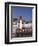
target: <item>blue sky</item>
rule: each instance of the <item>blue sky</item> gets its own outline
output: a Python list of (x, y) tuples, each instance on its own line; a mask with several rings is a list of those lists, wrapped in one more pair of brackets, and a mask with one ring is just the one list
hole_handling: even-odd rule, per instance
[(11, 13), (12, 17), (22, 16), (25, 20), (32, 20), (32, 8), (28, 7), (30, 8), (26, 7), (22, 7), (12, 6), (11, 9)]

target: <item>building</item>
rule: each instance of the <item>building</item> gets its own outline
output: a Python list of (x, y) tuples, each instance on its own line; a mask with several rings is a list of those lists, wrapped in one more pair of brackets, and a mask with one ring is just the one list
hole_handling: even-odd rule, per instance
[(13, 37), (14, 36), (15, 38), (16, 34), (17, 33), (23, 33), (32, 32), (32, 21), (29, 21), (28, 23), (24, 20), (23, 19), (21, 15), (19, 18), (13, 18), (12, 23), (12, 34), (15, 34), (11, 36)]

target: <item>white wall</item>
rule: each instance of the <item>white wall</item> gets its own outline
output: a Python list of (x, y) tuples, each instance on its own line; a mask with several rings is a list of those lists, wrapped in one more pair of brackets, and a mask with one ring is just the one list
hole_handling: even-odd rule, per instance
[(5, 19), (5, 4), (4, 3), (8, 1), (19, 2), (30, 3), (37, 3), (38, 5), (38, 0), (0, 0), (0, 46), (38, 46), (38, 42), (36, 43), (37, 42), (33, 43), (26, 43), (18, 44), (6, 45), (4, 43), (4, 36), (5, 30), (4, 25), (5, 27), (4, 19), (5, 21), (4, 17)]

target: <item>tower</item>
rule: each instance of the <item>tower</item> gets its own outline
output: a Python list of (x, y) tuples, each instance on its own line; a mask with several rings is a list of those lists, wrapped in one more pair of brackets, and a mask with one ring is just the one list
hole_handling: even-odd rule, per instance
[(20, 27), (18, 28), (22, 29), (22, 17), (21, 15), (19, 19), (20, 21)]

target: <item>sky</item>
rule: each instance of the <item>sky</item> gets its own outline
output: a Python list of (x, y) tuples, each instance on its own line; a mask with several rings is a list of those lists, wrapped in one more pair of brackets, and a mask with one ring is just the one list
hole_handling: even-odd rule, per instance
[(11, 9), (11, 16), (13, 17), (22, 16), (24, 20), (32, 20), (32, 8), (30, 7), (24, 7), (12, 6)]

